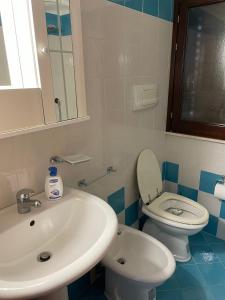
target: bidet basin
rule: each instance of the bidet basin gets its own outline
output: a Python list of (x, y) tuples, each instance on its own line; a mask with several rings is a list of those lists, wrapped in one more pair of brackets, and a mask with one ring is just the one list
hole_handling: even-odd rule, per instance
[(66, 188), (63, 198), (57, 201), (52, 201), (46, 200), (44, 193), (34, 197), (42, 202), (42, 207), (33, 210), (29, 213), (25, 215), (18, 214), (16, 204), (0, 211), (0, 299), (23, 299), (32, 298), (46, 294), (65, 286), (80, 277), (87, 272), (103, 258), (115, 235), (117, 228), (117, 219), (115, 213), (106, 202), (97, 197), (75, 189)]

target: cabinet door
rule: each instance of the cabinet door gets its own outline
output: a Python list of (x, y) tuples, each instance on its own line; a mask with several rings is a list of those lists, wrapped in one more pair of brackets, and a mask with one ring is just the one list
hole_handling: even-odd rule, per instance
[(33, 25), (32, 10), (31, 2), (26, 0), (14, 0), (10, 1), (6, 0), (0, 0), (0, 62), (1, 66), (0, 87), (0, 132), (5, 132), (14, 130), (39, 126), (44, 124), (43, 105), (39, 74), (37, 64), (36, 45), (33, 33), (34, 29)]
[(81, 17), (80, 0), (32, 0), (34, 22), (38, 53), (40, 74), (42, 90), (45, 118), (46, 123), (66, 121), (76, 119), (87, 115), (86, 108), (85, 82), (84, 75), (83, 49), (81, 21)]
[(0, 133), (14, 131), (36, 128), (47, 128), (50, 126), (58, 126), (57, 123), (61, 121), (67, 121), (87, 117), (84, 70), (81, 17), (80, 0), (53, 0), (49, 1), (41, 0), (0, 0), (0, 65), (2, 71), (0, 75)]

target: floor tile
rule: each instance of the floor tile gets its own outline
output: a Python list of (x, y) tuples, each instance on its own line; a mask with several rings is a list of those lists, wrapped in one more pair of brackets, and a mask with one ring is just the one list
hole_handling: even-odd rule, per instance
[(197, 288), (186, 289), (182, 289), (181, 292), (181, 299), (184, 300), (214, 300), (214, 297), (210, 289), (209, 289), (205, 287), (195, 287)]
[(222, 263), (214, 263), (212, 264), (201, 264), (197, 265), (207, 285), (207, 286), (219, 284), (225, 284), (225, 269)]
[(157, 291), (157, 300), (182, 300), (182, 295), (181, 291), (177, 290), (172, 290), (174, 291)]
[(182, 265), (192, 265), (196, 264), (196, 263), (193, 257), (190, 257), (192, 258), (188, 261), (186, 262), (178, 262), (177, 260), (176, 264), (177, 266)]
[(79, 300), (107, 300), (107, 299), (104, 294), (104, 289), (102, 288), (97, 288), (94, 286), (90, 288)]
[(224, 300), (225, 298), (225, 285), (220, 285), (222, 286), (215, 285), (217, 286), (213, 286), (209, 288), (215, 300)]
[(179, 287), (178, 282), (176, 278), (176, 277), (175, 273), (171, 278), (167, 280), (164, 284), (159, 287), (158, 290), (161, 291), (171, 290), (178, 289)]
[(207, 245), (195, 245), (190, 247), (193, 258), (196, 263), (207, 263), (220, 262), (218, 258), (214, 252), (213, 251), (211, 247)]
[(178, 266), (177, 266), (175, 274), (176, 277), (180, 288), (187, 288), (196, 287), (200, 287), (205, 285), (205, 282), (203, 277), (201, 273), (196, 265), (180, 265)]
[(217, 238), (217, 237), (214, 236), (205, 232), (202, 232), (201, 234), (208, 244), (216, 244), (214, 243), (219, 244), (224, 244), (225, 246), (225, 241)]
[[(177, 262), (176, 270), (173, 276), (157, 289), (157, 300), (225, 300), (225, 241), (219, 239), (205, 232), (202, 232), (189, 238), (192, 257), (192, 259), (186, 263)], [(104, 279), (103, 279), (90, 288), (82, 298), (78, 300), (106, 300), (104, 293)], [(72, 298), (69, 300), (76, 300)]]
[(202, 245), (207, 243), (202, 234), (200, 233), (189, 237), (189, 241), (190, 245)]
[(225, 244), (211, 244), (210, 246), (213, 250), (215, 254), (216, 252), (217, 258), (218, 256), (221, 261), (225, 261)]

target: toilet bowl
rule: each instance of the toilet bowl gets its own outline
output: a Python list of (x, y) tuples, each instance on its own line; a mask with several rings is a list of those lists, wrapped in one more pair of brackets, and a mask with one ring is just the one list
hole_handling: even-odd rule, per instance
[(191, 259), (188, 236), (196, 234), (204, 228), (208, 223), (209, 215), (207, 210), (200, 204), (192, 200), (177, 194), (162, 192), (162, 178), (158, 162), (154, 154), (150, 149), (146, 149), (139, 156), (137, 167), (137, 176), (139, 189), (143, 203), (142, 212), (146, 215), (150, 217), (144, 225), (143, 230), (146, 233), (154, 237), (166, 245), (173, 254), (177, 261), (185, 262)]
[(160, 285), (170, 277), (175, 272), (175, 261), (170, 251), (163, 244), (152, 237), (140, 231), (124, 225), (119, 225), (117, 235), (103, 260), (103, 264), (106, 266), (105, 295), (110, 300), (151, 300), (156, 299), (155, 288)]

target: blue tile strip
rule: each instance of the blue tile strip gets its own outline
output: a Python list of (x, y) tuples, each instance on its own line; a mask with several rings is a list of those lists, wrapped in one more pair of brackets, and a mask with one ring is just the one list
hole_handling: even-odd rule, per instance
[(195, 201), (197, 201), (198, 195), (198, 190), (191, 188), (178, 184), (178, 194), (182, 195), (183, 196), (191, 199)]
[[(46, 19), (47, 29), (48, 35), (54, 35), (58, 36), (59, 34), (59, 28), (58, 19), (58, 15), (50, 13), (46, 13)], [(70, 13), (69, 14), (63, 15), (60, 17), (61, 25), (61, 32), (62, 36), (68, 36), (72, 34)]]
[(225, 201), (221, 201), (220, 217), (224, 219), (225, 219)]
[(216, 235), (217, 233), (218, 222), (218, 218), (214, 216), (210, 215), (209, 217), (209, 221), (208, 225), (204, 228), (204, 232), (205, 231), (213, 235)]
[(171, 182), (178, 183), (179, 166), (178, 164), (166, 161), (165, 163), (164, 161), (163, 173), (164, 171), (164, 180), (170, 181)]
[(152, 16), (157, 17), (164, 20), (172, 22), (173, 20), (173, 13), (174, 1), (172, 0), (107, 0), (109, 1), (135, 10)]
[(90, 274), (89, 272), (82, 277), (73, 283), (68, 286), (68, 292), (69, 300), (73, 300), (78, 299), (85, 293), (90, 286), (91, 284)]
[(125, 214), (125, 224), (129, 226), (133, 225), (138, 219), (139, 211), (139, 201), (136, 201), (127, 208), (126, 207)]
[(142, 1), (138, 0), (125, 0), (125, 6), (141, 12), (142, 12)]
[(159, 0), (159, 18), (169, 21), (172, 21), (173, 19), (173, 7), (174, 5), (173, 0)]
[(217, 181), (222, 179), (222, 176), (217, 174), (212, 173), (205, 171), (201, 171), (200, 179), (199, 190), (208, 193), (213, 194), (214, 192), (215, 186)]
[(46, 13), (46, 17), (47, 29), (48, 35), (59, 35), (58, 20), (58, 19), (56, 14)]
[(126, 189), (122, 188), (112, 194), (108, 197), (108, 203), (114, 210), (117, 214), (118, 214), (124, 210), (125, 208), (125, 190)]
[(143, 3), (143, 12), (150, 15), (157, 17), (159, 16), (159, 1), (157, 0), (144, 0)]
[(66, 15), (61, 16), (61, 20), (62, 34), (64, 36), (68, 36), (72, 35), (71, 22), (70, 14), (66, 14)]

